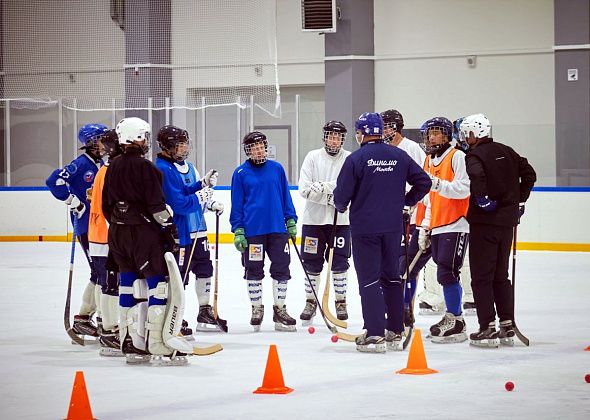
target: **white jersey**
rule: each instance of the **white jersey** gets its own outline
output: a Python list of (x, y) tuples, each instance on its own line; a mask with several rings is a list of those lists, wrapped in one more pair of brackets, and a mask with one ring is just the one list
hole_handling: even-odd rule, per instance
[[(399, 144), (395, 146), (403, 150), (423, 169), (426, 156), (425, 152), (419, 144), (405, 137), (403, 137)], [(410, 224), (416, 224), (416, 213), (417, 212), (413, 211), (411, 217)], [(410, 190), (410, 185), (406, 183), (406, 192)]]
[[(333, 221), (335, 208), (328, 204), (328, 199), (336, 187), (336, 181), (342, 167), (346, 158), (351, 152), (341, 149), (339, 153), (334, 156), (329, 155), (324, 148), (309, 151), (303, 162), (300, 173), (299, 184), (299, 192), (306, 200), (304, 211), (300, 221), (306, 225), (331, 225)], [(310, 190), (310, 184), (318, 181), (324, 182), (328, 188), (328, 191), (324, 193), (317, 193)], [(349, 225), (349, 210), (344, 213), (339, 213), (337, 223), (339, 225)]]

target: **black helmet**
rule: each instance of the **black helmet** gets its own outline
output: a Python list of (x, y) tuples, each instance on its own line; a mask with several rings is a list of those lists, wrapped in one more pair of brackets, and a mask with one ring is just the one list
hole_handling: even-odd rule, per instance
[(345, 126), (342, 122), (333, 120), (326, 122), (326, 123), (323, 128), (324, 133), (325, 132), (334, 132), (344, 134), (348, 133), (347, 132), (347, 130)]
[[(243, 143), (244, 151), (247, 156), (253, 163), (258, 164), (266, 163), (267, 157), (268, 144), (267, 140), (266, 135), (258, 131), (254, 131), (247, 134), (243, 139)], [(265, 152), (264, 156), (256, 158), (252, 157), (252, 148), (259, 143), (264, 143)]]
[[(323, 128), (324, 135), (323, 138), (324, 143), (324, 147), (327, 153), (331, 155), (336, 155), (341, 149), (346, 137), (347, 130), (345, 126), (342, 122), (333, 120), (326, 123)], [(333, 136), (335, 134), (340, 137), (340, 143), (336, 145), (328, 145), (327, 141), (329, 136)]]
[(186, 146), (183, 150), (179, 151), (178, 146), (180, 144), (190, 145), (190, 140), (188, 132), (185, 130), (172, 125), (165, 125), (159, 131), (157, 137), (158, 144), (162, 150), (167, 152), (172, 158), (178, 161), (184, 161), (188, 156), (190, 152), (190, 148)]
[[(401, 133), (404, 123), (402, 114), (399, 111), (392, 109), (384, 111), (380, 114), (384, 122), (384, 128), (392, 128), (396, 132)], [(393, 137), (392, 133), (384, 138), (385, 142), (390, 142)]]
[(106, 152), (110, 159), (114, 158), (122, 153), (122, 149), (119, 143), (118, 136), (115, 129), (109, 129), (103, 136), (101, 140), (104, 146)]

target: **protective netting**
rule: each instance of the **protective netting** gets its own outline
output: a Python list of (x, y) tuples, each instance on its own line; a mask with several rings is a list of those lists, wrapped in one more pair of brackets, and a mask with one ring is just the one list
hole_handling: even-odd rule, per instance
[(281, 112), (277, 68), (276, 39), (276, 0), (3, 0), (2, 4), (2, 49), (0, 98), (11, 99), (11, 106), (36, 108), (60, 100), (65, 108), (80, 110), (167, 109), (178, 108), (198, 109), (203, 107), (234, 104), (245, 107), (253, 103), (275, 117)]

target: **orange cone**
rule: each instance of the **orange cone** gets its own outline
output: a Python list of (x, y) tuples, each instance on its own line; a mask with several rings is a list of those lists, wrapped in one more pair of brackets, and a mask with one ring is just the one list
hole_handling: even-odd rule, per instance
[(276, 346), (277, 345), (270, 345), (265, 372), (263, 380), (262, 386), (258, 388), (252, 393), (259, 394), (286, 394), (292, 392), (293, 389), (285, 386), (281, 367)]
[(406, 374), (421, 375), (438, 373), (438, 371), (428, 368), (424, 349), (420, 329), (415, 329), (408, 358), (407, 367), (396, 372), (399, 374)]
[(83, 371), (77, 371), (76, 373), (70, 401), (69, 408), (66, 420), (94, 420), (88, 396)]
[(590, 351), (590, 346), (589, 346), (585, 348), (585, 351)]

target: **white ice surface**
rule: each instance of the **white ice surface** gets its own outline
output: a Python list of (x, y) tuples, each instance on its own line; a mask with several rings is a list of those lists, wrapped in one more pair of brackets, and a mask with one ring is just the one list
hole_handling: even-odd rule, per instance
[[(179, 419), (194, 418), (217, 419), (391, 418), (398, 417), (440, 419), (497, 418), (590, 419), (590, 384), (584, 382), (584, 375), (590, 373), (590, 352), (583, 351), (590, 343), (590, 253), (518, 252), (516, 317), (521, 331), (531, 339), (531, 346), (486, 350), (471, 348), (467, 343), (442, 345), (424, 340), (429, 367), (439, 370), (439, 374), (423, 376), (398, 375), (394, 372), (406, 366), (408, 352), (389, 352), (384, 355), (358, 353), (352, 343), (330, 341), (331, 334), (316, 316), (314, 335), (298, 325), (297, 333), (274, 332), (272, 320), (272, 292), (268, 276), (264, 282), (265, 318), (261, 333), (253, 333), (249, 325), (250, 307), (238, 255), (231, 245), (220, 246), (220, 316), (227, 319), (230, 333), (201, 333), (197, 340), (203, 344), (220, 342), (225, 347), (223, 352), (207, 357), (192, 357), (188, 367), (147, 367), (127, 366), (121, 358), (100, 358), (96, 346), (82, 348), (71, 344), (64, 331), (62, 319), (69, 264), (69, 245), (64, 243), (0, 243), (0, 419), (56, 419), (66, 417), (75, 371), (84, 371), (94, 417), (101, 419)], [(251, 392), (261, 385), (269, 344), (277, 344), (286, 385), (296, 390), (289, 395), (256, 395)], [(296, 255), (292, 253), (292, 279), (289, 285), (287, 304), (290, 314), (297, 319), (304, 305), (303, 273)], [(78, 310), (82, 291), (89, 272), (81, 250), (76, 248), (72, 316)], [(362, 325), (356, 277), (351, 269), (349, 292), (350, 331), (357, 332)], [(188, 289), (186, 318), (194, 328), (196, 318), (196, 298), (192, 281)], [(417, 316), (417, 325), (424, 331), (439, 318)], [(476, 317), (468, 317), (468, 332), (477, 329)], [(515, 382), (515, 391), (507, 392), (504, 388), (505, 381)]]

